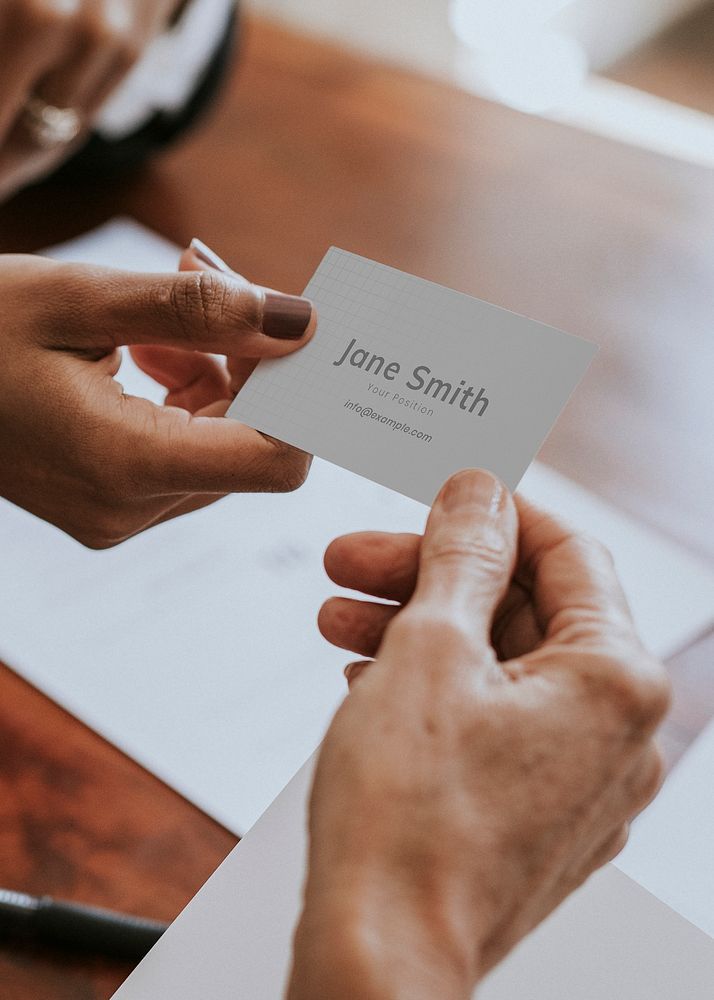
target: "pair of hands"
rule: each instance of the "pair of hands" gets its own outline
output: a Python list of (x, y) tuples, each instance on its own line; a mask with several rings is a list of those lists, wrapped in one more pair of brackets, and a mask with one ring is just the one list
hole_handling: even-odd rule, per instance
[[(488, 474), (467, 472), (452, 478), (433, 507), (425, 537), (366, 534), (337, 540), (325, 560), (334, 582), (395, 603), (387, 604), (335, 599), (322, 608), (320, 624), (328, 640), (369, 658), (347, 668), (352, 693), (337, 713), (320, 754), (312, 796), (310, 861), (304, 911), (297, 933), (289, 1000), (380, 1000), (400, 996), (465, 1000), (481, 977), (590, 873), (621, 850), (631, 817), (651, 799), (661, 780), (661, 763), (651, 735), (669, 703), (666, 676), (637, 640), (608, 556), (597, 546), (576, 538), (554, 519), (511, 497)], [(222, 417), (259, 358), (284, 355), (306, 343), (316, 325), (307, 303), (251, 285), (201, 250), (184, 253), (179, 276), (137, 276), (22, 257), (3, 257), (0, 266), (4, 360), (0, 406), (0, 493), (97, 548), (112, 545), (151, 525), (210, 503), (226, 492), (296, 488), (306, 476), (310, 457)], [(181, 5), (179, 0), (5, 0), (0, 9), (0, 199), (56, 167), (69, 151), (38, 149), (22, 121), (29, 97), (78, 110), (86, 126), (156, 34), (164, 29)], [(166, 408), (124, 395), (114, 378), (125, 343), (140, 366), (168, 389)], [(227, 355), (226, 369), (205, 352)]]
[[(623, 847), (630, 818), (650, 800), (660, 783), (661, 762), (651, 737), (669, 702), (664, 670), (640, 646), (608, 555), (599, 546), (572, 535), (561, 523), (508, 494), (488, 473), (463, 472), (449, 480), (433, 507), (425, 536), (363, 534), (336, 540), (326, 554), (326, 567), (335, 582), (392, 604), (336, 598), (323, 607), (319, 622), (327, 639), (366, 658), (347, 669), (352, 691), (332, 723), (320, 756), (312, 797), (310, 862), (304, 910), (297, 934), (290, 1000), (378, 1000), (399, 996), (465, 1000), (484, 973), (595, 869)], [(251, 285), (199, 245), (183, 253), (179, 275), (134, 275), (19, 256), (0, 259), (4, 359), (0, 400), (0, 493), (97, 548), (112, 545), (151, 525), (210, 503), (225, 492), (295, 488), (306, 476), (310, 457), (222, 416), (260, 357), (284, 355), (308, 342), (317, 322), (308, 301)], [(129, 344), (139, 365), (169, 390), (165, 408), (125, 395), (114, 378), (123, 344)], [(226, 368), (205, 352), (227, 355)]]
[(562, 523), (510, 494), (488, 473), (465, 471), (449, 480), (433, 506), (424, 537), (367, 533), (337, 539), (326, 552), (326, 567), (334, 582), (394, 604), (334, 598), (321, 609), (321, 630), (333, 643), (367, 657), (346, 669), (351, 691), (331, 725), (318, 760), (310, 811), (310, 850), (304, 909), (296, 936), (289, 1000), (422, 1000), (467, 1000), (482, 977), (575, 888), (624, 846), (631, 818), (650, 801), (661, 783), (662, 764), (652, 736), (668, 705), (669, 691), (664, 669), (641, 648), (607, 550), (570, 532)]
[(53, 170), (68, 154), (67, 148), (42, 150), (33, 142), (23, 122), (24, 109), (29, 98), (38, 97), (55, 107), (76, 109), (87, 129), (98, 110), (141, 55), (147, 44), (169, 24), (183, 4), (183, 0), (4, 0), (0, 6), (0, 189), (0, 201), (22, 186)]

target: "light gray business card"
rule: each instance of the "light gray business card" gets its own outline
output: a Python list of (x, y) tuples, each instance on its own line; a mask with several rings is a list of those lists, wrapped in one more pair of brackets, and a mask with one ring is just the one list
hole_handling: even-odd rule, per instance
[(227, 416), (429, 505), (443, 482), (454, 471), (468, 467), (487, 467), (514, 490), (597, 349), (593, 344), (467, 295), (336, 248), (330, 248), (305, 291), (319, 310), (315, 338), (303, 349), (285, 358), (262, 361), (236, 398)]

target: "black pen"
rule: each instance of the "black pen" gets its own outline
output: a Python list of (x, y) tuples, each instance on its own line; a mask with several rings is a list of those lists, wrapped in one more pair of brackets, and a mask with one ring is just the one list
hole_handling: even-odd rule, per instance
[(167, 925), (160, 922), (124, 914), (102, 908), (53, 899), (47, 896), (38, 897), (0, 888), (0, 938), (9, 933), (17, 933), (33, 942), (79, 950), (115, 959), (137, 961), (144, 957), (165, 931)]

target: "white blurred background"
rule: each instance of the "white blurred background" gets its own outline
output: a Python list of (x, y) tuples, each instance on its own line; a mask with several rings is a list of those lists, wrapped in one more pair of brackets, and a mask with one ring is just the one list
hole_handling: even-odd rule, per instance
[(400, 64), (446, 78), (470, 90), (523, 111), (545, 115), (692, 161), (714, 165), (714, 120), (704, 112), (606, 77), (607, 69), (637, 51), (679, 19), (708, 4), (694, 0), (446, 0), (250, 0), (254, 9), (290, 24)]

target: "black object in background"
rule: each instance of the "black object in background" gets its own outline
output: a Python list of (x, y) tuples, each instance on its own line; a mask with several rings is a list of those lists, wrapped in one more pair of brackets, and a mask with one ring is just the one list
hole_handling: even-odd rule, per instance
[(96, 133), (92, 133), (85, 145), (55, 172), (54, 176), (64, 180), (96, 179), (126, 172), (140, 165), (153, 153), (168, 145), (194, 125), (215, 99), (236, 53), (238, 13), (237, 7), (231, 14), (224, 37), (218, 41), (216, 50), (187, 104), (175, 113), (159, 112), (136, 132), (124, 138), (112, 141), (103, 138)]
[(0, 888), (0, 940), (12, 936), (20, 936), (31, 943), (71, 949), (114, 959), (137, 962), (145, 956), (166, 930), (166, 924), (97, 907), (56, 900), (46, 896), (39, 897)]

